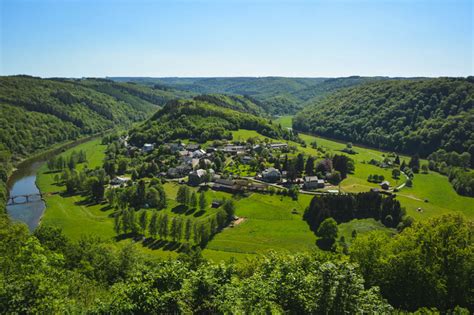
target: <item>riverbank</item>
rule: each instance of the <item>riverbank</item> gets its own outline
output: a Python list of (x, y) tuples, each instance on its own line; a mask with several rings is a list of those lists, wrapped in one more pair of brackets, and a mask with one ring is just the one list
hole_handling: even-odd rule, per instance
[(8, 196), (36, 194), (43, 193), (37, 182), (37, 172), (48, 159), (65, 151), (101, 137), (106, 133), (100, 133), (78, 139), (57, 144), (52, 147), (37, 153), (27, 158), (16, 161), (15, 165), (8, 173), (8, 178), (5, 184), (7, 197), (5, 201), (5, 211), (11, 218), (26, 223), (32, 232), (40, 223), (46, 208), (46, 201), (44, 197), (39, 200), (32, 202), (12, 205), (8, 205)]

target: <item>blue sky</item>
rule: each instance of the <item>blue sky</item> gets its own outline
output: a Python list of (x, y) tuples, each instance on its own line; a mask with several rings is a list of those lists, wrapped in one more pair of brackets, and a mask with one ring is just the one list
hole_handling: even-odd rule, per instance
[(473, 74), (473, 0), (426, 1), (412, 0), (387, 1), (381, 0), (314, 1), (226, 0), (181, 0), (175, 1), (125, 0), (0, 0), (1, 23), (0, 75), (27, 74), (45, 77), (58, 76), (74, 77), (95, 76), (269, 76), (329, 77), (359, 75), (418, 76), (465, 76)]

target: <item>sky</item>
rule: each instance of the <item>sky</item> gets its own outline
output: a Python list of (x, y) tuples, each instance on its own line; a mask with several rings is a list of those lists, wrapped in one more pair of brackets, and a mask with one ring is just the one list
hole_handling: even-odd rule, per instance
[(117, 76), (179, 77), (285, 76), (298, 77), (337, 77), (354, 75), (371, 76), (473, 76), (473, 20), (474, 0), (391, 0), (326, 0), (173, 0), (0, 0), (0, 75), (25, 74), (44, 77), (94, 77)]

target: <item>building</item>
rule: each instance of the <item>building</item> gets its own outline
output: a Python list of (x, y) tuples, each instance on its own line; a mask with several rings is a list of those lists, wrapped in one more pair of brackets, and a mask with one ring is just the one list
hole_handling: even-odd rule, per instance
[(380, 187), (385, 190), (388, 190), (390, 187), (390, 183), (387, 181), (382, 181), (384, 182), (380, 183)]
[(324, 180), (320, 179), (319, 180), (317, 176), (305, 176), (304, 179), (304, 188), (307, 189), (311, 189), (324, 188)]
[(284, 143), (273, 143), (269, 144), (270, 149), (275, 150), (280, 150), (288, 147), (288, 144)]
[(204, 150), (200, 149), (193, 151), (192, 152), (192, 157), (195, 158), (200, 158), (204, 156), (205, 156), (206, 152)]
[(246, 148), (245, 146), (233, 145), (227, 145), (223, 148), (223, 152), (225, 153), (234, 154), (242, 154), (242, 152), (245, 152)]
[(147, 153), (153, 151), (154, 147), (154, 144), (146, 143), (145, 143), (142, 148), (143, 152)]
[(131, 178), (122, 177), (116, 176), (118, 177), (113, 178), (110, 182), (111, 185), (121, 185), (126, 183), (131, 180), (129, 179)]
[(249, 156), (243, 156), (241, 160), (242, 160), (242, 163), (247, 164), (249, 164), (253, 159), (253, 157)]
[(192, 169), (191, 165), (189, 164), (182, 164), (174, 168), (169, 168), (167, 172), (167, 176), (171, 178), (175, 178), (182, 177), (186, 176)]
[(190, 172), (188, 176), (188, 184), (192, 186), (197, 186), (202, 183), (208, 181), (212, 180), (213, 177), (215, 173), (213, 169), (206, 170), (202, 169), (198, 169), (198, 170)]
[(185, 150), (191, 151), (195, 151), (200, 149), (200, 145), (198, 144), (188, 144), (185, 148), (187, 149)]
[(281, 180), (281, 173), (279, 170), (272, 167), (270, 168), (268, 168), (262, 172), (262, 178), (264, 181), (273, 183), (278, 182)]

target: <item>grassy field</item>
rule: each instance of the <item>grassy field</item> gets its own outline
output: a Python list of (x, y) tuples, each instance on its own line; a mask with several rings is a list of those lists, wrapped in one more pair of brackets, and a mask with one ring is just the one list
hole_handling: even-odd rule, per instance
[(357, 233), (357, 235), (369, 232), (375, 230), (381, 230), (385, 232), (390, 235), (394, 235), (396, 232), (396, 230), (385, 227), (381, 222), (375, 220), (375, 219), (370, 218), (368, 219), (355, 219), (349, 222), (340, 224), (338, 226), (338, 241), (342, 237), (344, 237), (346, 244), (350, 245), (352, 241), (352, 232), (355, 230)]

